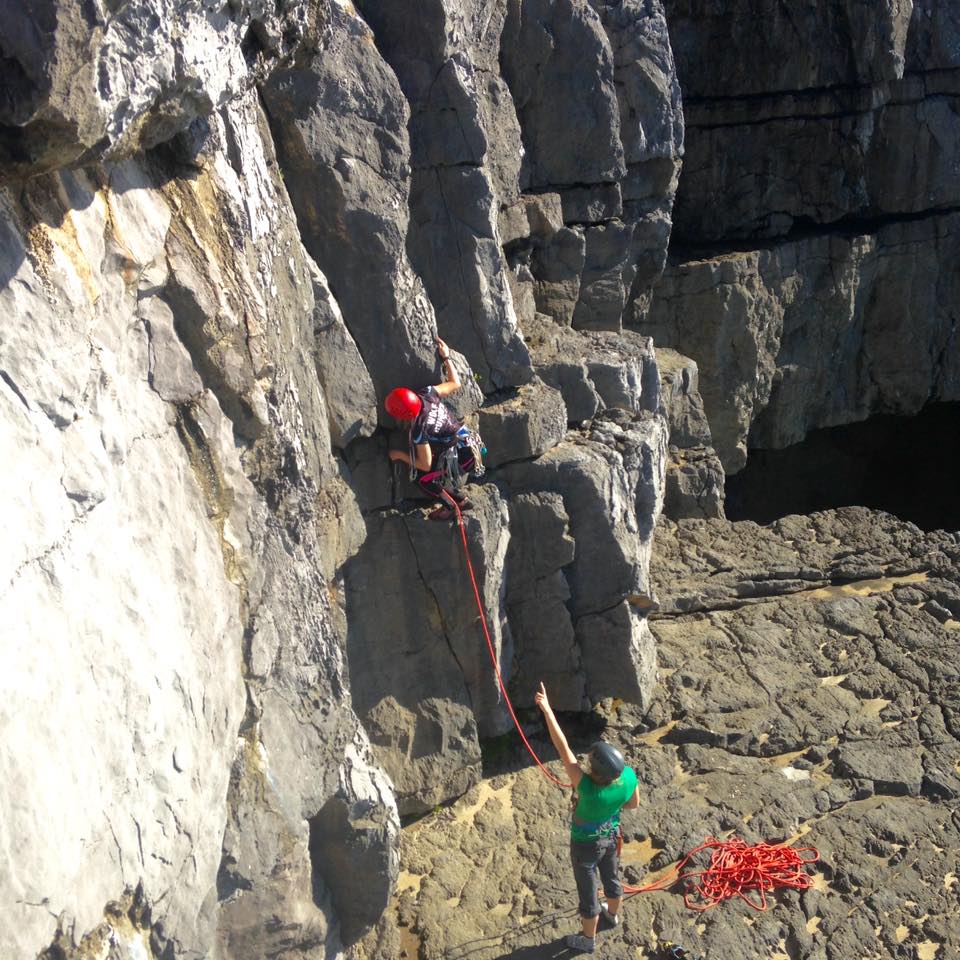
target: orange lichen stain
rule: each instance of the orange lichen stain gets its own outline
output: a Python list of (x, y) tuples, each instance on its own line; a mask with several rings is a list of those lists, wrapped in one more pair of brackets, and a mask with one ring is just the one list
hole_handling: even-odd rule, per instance
[(420, 955), (421, 940), (409, 927), (401, 927), (399, 929), (400, 951), (400, 957), (404, 960), (416, 960)]
[(70, 211), (66, 211), (59, 227), (44, 223), (36, 223), (27, 232), (27, 245), (31, 260), (38, 275), (49, 282), (52, 278), (52, 268), (58, 252), (68, 261), (91, 304), (95, 303), (100, 294), (89, 262), (85, 253), (81, 248), (75, 224)]
[(864, 699), (860, 701), (865, 711), (872, 716), (878, 717), (884, 708), (890, 705), (892, 701), (884, 698), (876, 698), (872, 699)]
[(784, 938), (779, 941), (777, 951), (772, 954), (770, 960), (791, 960), (786, 948), (786, 942)]
[(829, 890), (829, 885), (825, 877), (819, 873), (814, 873), (811, 877), (811, 889), (820, 892), (825, 892)]
[(838, 686), (846, 680), (849, 676), (849, 674), (839, 674), (837, 675), (829, 676), (820, 678), (820, 686)]
[(763, 761), (772, 765), (777, 768), (783, 768), (789, 766), (796, 759), (797, 759), (807, 752), (805, 748), (800, 750), (773, 756), (761, 758)]

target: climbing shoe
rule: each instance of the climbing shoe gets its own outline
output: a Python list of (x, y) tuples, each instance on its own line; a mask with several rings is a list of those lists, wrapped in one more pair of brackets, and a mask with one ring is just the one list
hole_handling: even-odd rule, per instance
[(595, 938), (590, 938), (580, 934), (572, 934), (566, 936), (564, 941), (566, 946), (571, 949), (579, 952), (588, 953), (595, 953)]
[(428, 514), (428, 519), (435, 521), (448, 521), (453, 517), (453, 513), (451, 509), (446, 507), (441, 506), (436, 508), (432, 512)]
[(601, 900), (599, 905), (602, 916), (608, 925), (614, 927), (618, 926), (620, 922), (620, 918), (619, 914), (609, 914), (607, 902)]

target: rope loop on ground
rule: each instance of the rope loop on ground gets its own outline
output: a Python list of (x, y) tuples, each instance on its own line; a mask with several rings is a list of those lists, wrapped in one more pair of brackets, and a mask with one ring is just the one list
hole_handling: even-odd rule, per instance
[[(794, 847), (761, 843), (749, 845), (741, 838), (734, 836), (726, 840), (710, 837), (691, 851), (665, 877), (644, 886), (623, 886), (628, 895), (666, 890), (679, 880), (684, 886), (684, 902), (688, 908), (702, 913), (729, 899), (740, 898), (753, 909), (760, 911), (767, 909), (766, 894), (782, 888), (808, 890), (813, 882), (804, 867), (821, 859), (815, 847)], [(712, 850), (709, 866), (703, 870), (685, 870), (686, 866), (693, 857), (705, 850)]]

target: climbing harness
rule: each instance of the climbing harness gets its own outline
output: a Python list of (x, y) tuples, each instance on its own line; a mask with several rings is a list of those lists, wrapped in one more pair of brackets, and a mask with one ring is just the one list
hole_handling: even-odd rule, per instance
[[(739, 837), (733, 836), (723, 841), (711, 836), (691, 851), (660, 879), (642, 886), (622, 886), (628, 898), (641, 893), (665, 891), (679, 881), (684, 884), (684, 902), (688, 908), (700, 912), (709, 910), (725, 900), (738, 897), (755, 910), (761, 911), (767, 908), (766, 894), (781, 888), (808, 890), (813, 882), (803, 867), (820, 860), (819, 852), (812, 846), (799, 848), (761, 843), (750, 846)], [(441, 495), (455, 514), (481, 625), (500, 690), (515, 726), (526, 748), (546, 778), (561, 788), (573, 789), (573, 784), (564, 782), (550, 772), (531, 746), (517, 718), (507, 692), (489, 630), (471, 558), (462, 513), (456, 500), (445, 489)], [(688, 864), (698, 853), (712, 850), (709, 866), (703, 870), (685, 870)], [(618, 859), (622, 844), (622, 834), (618, 839)], [(684, 951), (676, 960), (689, 955)]]
[[(459, 429), (455, 442), (446, 447), (437, 457), (436, 468), (440, 473), (440, 483), (444, 490), (456, 494), (470, 476), (482, 477), (486, 471), (481, 458), (486, 450), (478, 433), (465, 426)], [(465, 470), (461, 464), (459, 450), (467, 450), (473, 463)]]

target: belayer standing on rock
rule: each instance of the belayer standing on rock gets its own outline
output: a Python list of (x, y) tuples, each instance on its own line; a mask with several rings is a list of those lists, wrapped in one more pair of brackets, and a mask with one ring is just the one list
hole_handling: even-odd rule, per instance
[[(407, 463), (410, 468), (410, 476), (430, 497), (442, 501), (444, 486), (461, 510), (470, 508), (467, 498), (451, 487), (450, 478), (455, 473), (458, 479), (469, 473), (479, 475), (483, 472), (477, 435), (466, 426), (441, 399), (460, 389), (461, 383), (444, 341), (437, 337), (437, 350), (447, 379), (438, 384), (415, 390), (405, 387), (396, 387), (386, 396), (385, 409), (396, 420), (409, 423), (408, 451), (390, 449), (388, 453), (390, 460)], [(453, 513), (448, 507), (441, 505), (428, 515), (430, 520), (448, 520)]]
[[(545, 688), (542, 682), (534, 698), (544, 716), (548, 731), (576, 794), (571, 826), (570, 852), (579, 901), (579, 910), (582, 932), (565, 937), (565, 944), (572, 949), (587, 953), (594, 952), (600, 913), (613, 926), (618, 925), (623, 889), (619, 879), (620, 810), (636, 808), (639, 804), (639, 787), (635, 771), (627, 766), (620, 751), (604, 741), (593, 743), (589, 756), (589, 771), (582, 770), (563, 733), (552, 710)], [(601, 902), (598, 897), (598, 872), (606, 900)]]

